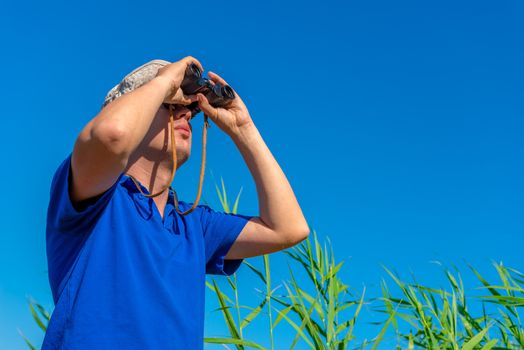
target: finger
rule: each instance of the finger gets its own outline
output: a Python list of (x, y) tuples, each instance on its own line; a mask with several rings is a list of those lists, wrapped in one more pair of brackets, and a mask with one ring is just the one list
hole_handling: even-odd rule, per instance
[(195, 58), (191, 56), (187, 56), (185, 59), (188, 66), (192, 63), (195, 63), (203, 73), (204, 70), (202, 64)]
[(189, 95), (181, 94), (181, 96), (176, 96), (169, 100), (171, 101), (167, 102), (170, 104), (177, 105), (182, 105), (186, 106), (194, 102), (198, 101), (198, 100), (196, 95)]
[(217, 109), (210, 105), (208, 100), (207, 99), (204, 95), (199, 93), (197, 96), (198, 96), (199, 107), (202, 111), (206, 115), (211, 118), (216, 123)]
[(193, 103), (198, 101), (198, 99), (197, 95), (184, 95), (184, 97), (188, 102), (189, 100), (189, 104)]
[(208, 74), (211, 79), (213, 82), (222, 84), (223, 85), (229, 85), (224, 79), (217, 74), (213, 72), (209, 71)]

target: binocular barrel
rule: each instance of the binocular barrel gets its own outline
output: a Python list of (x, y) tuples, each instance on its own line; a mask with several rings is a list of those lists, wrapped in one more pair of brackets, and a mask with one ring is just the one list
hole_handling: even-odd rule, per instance
[(234, 91), (230, 86), (217, 83), (216, 84), (204, 77), (202, 77), (202, 72), (196, 64), (190, 64), (187, 69), (183, 80), (181, 86), (182, 91), (187, 95), (191, 95), (201, 93), (206, 97), (211, 105), (215, 107), (225, 107), (234, 99), (235, 95)]

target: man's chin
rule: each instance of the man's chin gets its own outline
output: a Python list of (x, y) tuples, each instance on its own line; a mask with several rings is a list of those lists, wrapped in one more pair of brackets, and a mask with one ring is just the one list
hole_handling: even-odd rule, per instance
[(189, 152), (185, 152), (177, 151), (177, 161), (178, 167), (179, 167), (183, 164), (189, 159), (190, 155), (190, 153)]

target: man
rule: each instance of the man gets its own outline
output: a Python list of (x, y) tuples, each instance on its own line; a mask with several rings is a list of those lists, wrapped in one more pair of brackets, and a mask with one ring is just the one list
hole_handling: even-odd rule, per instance
[[(193, 63), (203, 70), (202, 65), (195, 58), (187, 57), (177, 62), (153, 61), (132, 72), (108, 94), (104, 108), (83, 129), (77, 139), (72, 153), (58, 167), (52, 182), (46, 232), (49, 275), (55, 306), (42, 349), (203, 349), (205, 274), (233, 274), (244, 258), (275, 252), (295, 245), (309, 236), (309, 228), (286, 177), (264, 142), (240, 97), (236, 94), (232, 104), (225, 108), (214, 108), (202, 94), (187, 97), (180, 88), (187, 67)], [(255, 180), (259, 201), (259, 217), (219, 213), (204, 205), (197, 205), (190, 214), (182, 215), (175, 207), (175, 192), (162, 190), (170, 185), (173, 166), (178, 168), (190, 157), (192, 137), (191, 119), (193, 115), (188, 106), (197, 102), (200, 110), (233, 139)], [(210, 72), (209, 76), (213, 83), (227, 84), (219, 75)], [(193, 205), (180, 200), (179, 209), (188, 211)], [(143, 72), (156, 71), (151, 79), (143, 82)], [(175, 158), (170, 148), (172, 136), (176, 147)], [(170, 134), (170, 118), (175, 135)]]

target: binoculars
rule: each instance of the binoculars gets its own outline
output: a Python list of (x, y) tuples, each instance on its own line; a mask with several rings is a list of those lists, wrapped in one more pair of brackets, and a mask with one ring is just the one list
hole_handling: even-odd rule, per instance
[[(187, 67), (184, 78), (180, 86), (185, 95), (193, 95), (198, 93), (202, 93), (213, 107), (227, 107), (235, 97), (235, 94), (233, 90), (230, 86), (212, 82), (211, 80), (202, 76), (202, 72), (196, 64), (192, 64)], [(187, 106), (194, 114), (200, 112), (197, 101)]]

